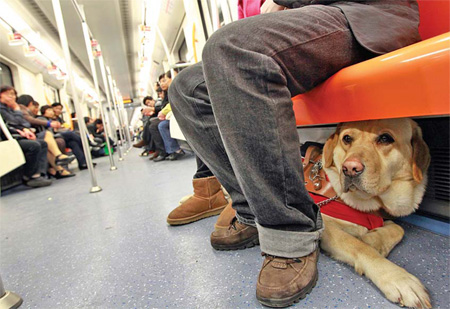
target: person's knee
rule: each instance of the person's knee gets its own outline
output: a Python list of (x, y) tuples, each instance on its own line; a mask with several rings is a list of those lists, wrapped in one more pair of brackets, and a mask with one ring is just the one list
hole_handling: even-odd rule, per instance
[(169, 126), (169, 121), (163, 121), (158, 124), (158, 128), (160, 131), (163, 130), (167, 129)]
[(243, 39), (242, 32), (247, 30), (245, 24), (243, 26), (244, 20), (234, 23), (229, 24), (221, 28), (212, 34), (212, 35), (207, 41), (203, 49), (202, 56), (202, 61), (207, 65), (212, 65), (218, 61), (223, 61), (217, 56), (223, 57), (232, 56), (234, 53), (231, 51), (236, 48), (240, 48), (246, 42)]

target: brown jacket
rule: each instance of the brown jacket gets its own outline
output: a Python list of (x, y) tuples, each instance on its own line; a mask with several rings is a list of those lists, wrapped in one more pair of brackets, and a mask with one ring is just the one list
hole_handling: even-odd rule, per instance
[(377, 54), (383, 54), (406, 46), (420, 41), (420, 36), (418, 32), (419, 18), (419, 12), (416, 0), (349, 0), (345, 1), (327, 0), (274, 0), (275, 3), (291, 8), (297, 8), (309, 5), (328, 5), (337, 7), (341, 9), (348, 21), (350, 28), (358, 42), (368, 50)]
[(23, 116), (31, 125), (33, 127), (41, 130), (48, 127), (48, 122), (44, 120), (35, 118), (34, 114), (25, 106), (20, 104), (19, 105), (23, 114)]

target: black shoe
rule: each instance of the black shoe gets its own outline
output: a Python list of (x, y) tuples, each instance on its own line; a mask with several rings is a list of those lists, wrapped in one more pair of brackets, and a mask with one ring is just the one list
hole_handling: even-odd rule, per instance
[[(82, 164), (84, 165), (80, 165), (79, 168), (80, 170), (84, 170), (89, 168), (88, 167), (87, 164)], [(94, 167), (98, 164), (94, 162), (91, 164), (93, 164), (93, 168)]]
[(144, 157), (150, 156), (149, 155), (149, 151), (148, 150), (144, 150), (140, 155), (139, 153), (139, 156)]
[(49, 186), (52, 184), (52, 181), (41, 176), (37, 177), (39, 178), (32, 178), (28, 180), (25, 180), (24, 178), (24, 183), (25, 185), (33, 188)]
[(160, 154), (159, 156), (153, 159), (153, 162), (157, 162), (164, 161), (168, 155), (166, 154)]
[(182, 150), (179, 151), (181, 152), (175, 152), (171, 154), (168, 156), (168, 160), (172, 161), (177, 160), (184, 156), (185, 154), (186, 153)]
[(72, 173), (64, 175), (63, 176), (62, 171), (57, 171), (55, 175), (53, 176), (57, 179), (68, 178), (75, 176), (77, 176), (73, 173)]
[(68, 156), (65, 158), (60, 158), (61, 156), (61, 154), (56, 157), (55, 162), (56, 165), (67, 165), (71, 163), (76, 157), (73, 155)]

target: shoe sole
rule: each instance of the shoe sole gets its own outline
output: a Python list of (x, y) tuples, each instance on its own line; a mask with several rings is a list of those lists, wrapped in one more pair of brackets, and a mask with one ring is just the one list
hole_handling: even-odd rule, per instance
[(179, 219), (171, 219), (167, 218), (167, 223), (170, 225), (182, 225), (187, 224), (206, 218), (217, 215), (219, 215), (228, 204), (226, 205), (212, 209), (190, 217)]
[(275, 308), (279, 308), (288, 307), (298, 302), (306, 297), (312, 290), (316, 285), (318, 278), (318, 272), (317, 269), (314, 277), (308, 285), (302, 290), (296, 294), (290, 297), (282, 299), (271, 299), (260, 297), (257, 294), (256, 296), (259, 302), (265, 306)]

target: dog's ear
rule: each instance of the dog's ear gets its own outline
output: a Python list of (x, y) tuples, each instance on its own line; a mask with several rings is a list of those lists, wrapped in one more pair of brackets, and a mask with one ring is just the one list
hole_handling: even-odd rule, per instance
[(332, 134), (327, 140), (324, 146), (323, 151), (323, 157), (324, 167), (327, 168), (331, 167), (333, 164), (333, 156), (334, 150), (338, 142), (340, 132), (341, 124), (339, 124), (336, 129), (335, 133)]
[(413, 153), (412, 155), (413, 163), (412, 165), (413, 169), (413, 177), (416, 182), (419, 183), (422, 181), (424, 173), (426, 172), (429, 166), (431, 158), (428, 146), (424, 141), (422, 135), (422, 131), (420, 127), (412, 120), (412, 128), (413, 132), (411, 141)]

